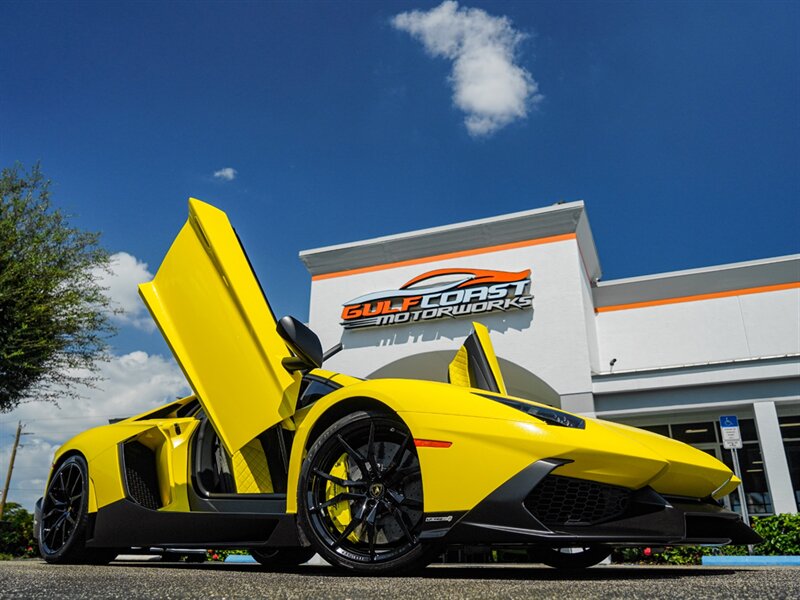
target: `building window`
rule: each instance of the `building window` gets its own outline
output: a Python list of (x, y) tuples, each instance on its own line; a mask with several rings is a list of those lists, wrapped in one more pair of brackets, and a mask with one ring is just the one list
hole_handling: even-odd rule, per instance
[(779, 417), (779, 422), (785, 450), (791, 480), (797, 505), (800, 507), (800, 415), (796, 416), (789, 416)]
[[(773, 514), (774, 512), (760, 448), (758, 443), (743, 443), (743, 448), (738, 451), (738, 456), (744, 490), (747, 500), (748, 514), (757, 515)], [(740, 512), (740, 503), (738, 490), (728, 496), (732, 509), (736, 512)], [(731, 451), (723, 449), (722, 461), (733, 471), (733, 462)]]
[(699, 422), (695, 423), (670, 425), (673, 438), (691, 445), (711, 443), (717, 443), (717, 439), (714, 422)]

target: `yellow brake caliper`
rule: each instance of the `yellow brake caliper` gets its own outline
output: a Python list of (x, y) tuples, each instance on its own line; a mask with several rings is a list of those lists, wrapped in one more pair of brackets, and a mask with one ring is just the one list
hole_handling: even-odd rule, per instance
[[(329, 516), (334, 525), (340, 533), (344, 531), (351, 521), (352, 517), (349, 500), (343, 499), (327, 508)], [(339, 458), (330, 471), (330, 475), (345, 480), (349, 479), (348, 456), (346, 453)], [(349, 490), (328, 480), (326, 486), (326, 502), (332, 499), (337, 495)], [(352, 542), (358, 542), (360, 538), (354, 530), (347, 538)]]

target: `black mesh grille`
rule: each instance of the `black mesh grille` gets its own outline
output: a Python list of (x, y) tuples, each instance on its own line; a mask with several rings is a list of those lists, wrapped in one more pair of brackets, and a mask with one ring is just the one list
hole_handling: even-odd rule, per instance
[(628, 506), (630, 490), (621, 487), (561, 476), (549, 475), (529, 494), (525, 501), (526, 508), (541, 522), (546, 525), (578, 526), (595, 524), (610, 520), (622, 514)]
[(162, 505), (159, 491), (154, 452), (138, 442), (131, 442), (124, 445), (124, 458), (127, 487), (130, 498), (140, 505), (153, 510), (159, 509)]

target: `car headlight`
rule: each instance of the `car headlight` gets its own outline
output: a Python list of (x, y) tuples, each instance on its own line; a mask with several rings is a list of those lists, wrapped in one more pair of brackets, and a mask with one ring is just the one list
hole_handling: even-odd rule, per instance
[(585, 420), (581, 418), (550, 407), (545, 407), (517, 400), (502, 396), (480, 393), (478, 395), (493, 401), (498, 402), (527, 414), (543, 421), (551, 425), (582, 429), (585, 429)]

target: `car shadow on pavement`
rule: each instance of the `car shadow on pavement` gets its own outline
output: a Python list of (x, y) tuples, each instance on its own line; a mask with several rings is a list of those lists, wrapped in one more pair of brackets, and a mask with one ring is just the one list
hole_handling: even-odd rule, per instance
[(542, 581), (551, 580), (555, 581), (564, 579), (589, 581), (598, 580), (671, 580), (689, 577), (717, 576), (734, 573), (736, 570), (725, 570), (685, 567), (680, 568), (625, 566), (600, 567), (578, 570), (561, 570), (539, 565), (523, 566), (518, 565), (460, 566), (453, 566), (429, 568), (418, 575), (423, 578), (460, 579), (484, 579), (525, 580), (534, 579)]
[[(592, 581), (607, 580), (674, 580), (690, 577), (702, 577), (731, 575), (742, 569), (726, 569), (699, 567), (604, 566), (581, 570), (560, 570), (538, 565), (507, 564), (503, 565), (436, 565), (412, 574), (384, 576), (388, 578), (396, 577), (428, 579), (494, 580), (532, 580), (547, 581), (570, 580)], [(256, 564), (245, 564), (213, 562), (202, 563), (164, 562), (153, 561), (149, 562), (113, 562), (110, 566), (128, 568), (196, 570), (261, 574), (274, 573), (336, 578), (357, 578), (366, 576), (339, 571), (331, 567), (306, 565), (288, 569), (268, 569)]]

